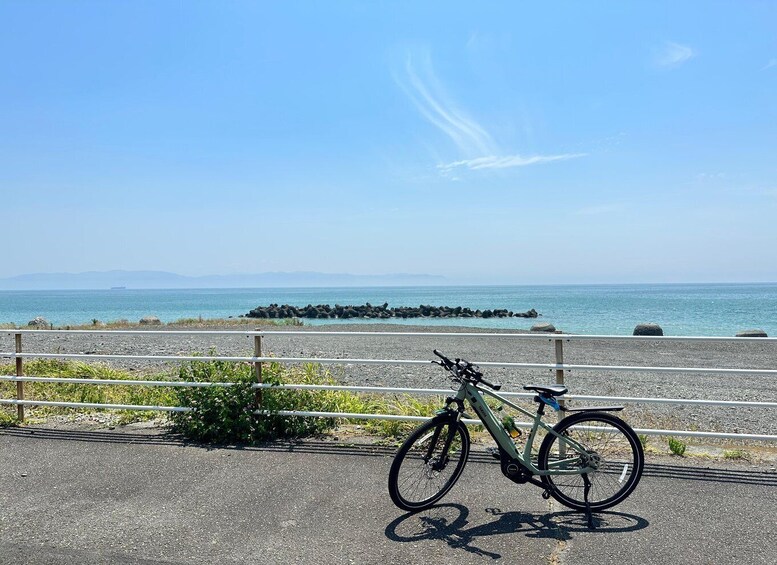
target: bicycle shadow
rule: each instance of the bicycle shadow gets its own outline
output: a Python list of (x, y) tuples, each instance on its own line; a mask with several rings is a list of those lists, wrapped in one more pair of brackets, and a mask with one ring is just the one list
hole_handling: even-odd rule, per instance
[(595, 530), (590, 530), (585, 513), (570, 511), (550, 513), (504, 512), (497, 508), (486, 508), (485, 512), (495, 517), (493, 521), (468, 527), (469, 508), (458, 504), (440, 504), (423, 512), (403, 514), (386, 526), (385, 534), (390, 540), (403, 543), (430, 540), (444, 541), (452, 548), (460, 549), (481, 556), (500, 559), (502, 555), (475, 546), (478, 539), (495, 535), (523, 533), (526, 537), (539, 539), (570, 540), (573, 533), (586, 532), (607, 533), (623, 533), (641, 530), (649, 525), (648, 521), (638, 516), (616, 512), (598, 512), (593, 515)]

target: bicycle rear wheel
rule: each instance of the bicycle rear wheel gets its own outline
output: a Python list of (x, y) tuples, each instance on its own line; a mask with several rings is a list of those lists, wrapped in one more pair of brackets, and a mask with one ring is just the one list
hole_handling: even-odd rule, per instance
[[(573, 439), (586, 448), (580, 452), (553, 434), (548, 434), (542, 442), (538, 455), (538, 469), (545, 470), (551, 468), (561, 470), (573, 470), (591, 466), (597, 469), (587, 474), (590, 484), (588, 499), (591, 510), (603, 510), (618, 504), (631, 494), (641, 478), (644, 464), (644, 453), (638, 437), (628, 424), (611, 414), (600, 412), (581, 412), (565, 418), (553, 428), (559, 434)], [(552, 497), (565, 506), (578, 510), (585, 510), (585, 480), (582, 474), (564, 475), (542, 475), (541, 479)]]
[(470, 439), (465, 424), (453, 420), (431, 420), (418, 428), (411, 434), (398, 451), (390, 469), (388, 484), (391, 499), (401, 509), (414, 512), (426, 509), (442, 498), (453, 486), (461, 475), (469, 453)]

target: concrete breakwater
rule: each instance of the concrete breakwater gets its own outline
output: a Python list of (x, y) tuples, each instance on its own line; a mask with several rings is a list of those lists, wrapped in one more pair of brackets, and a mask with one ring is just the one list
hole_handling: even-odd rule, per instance
[(301, 307), (274, 304), (257, 307), (244, 315), (249, 318), (279, 319), (288, 318), (331, 319), (369, 318), (378, 319), (405, 318), (502, 318), (509, 317), (536, 318), (540, 315), (533, 308), (525, 312), (515, 312), (504, 309), (473, 310), (462, 306), (454, 307), (422, 305), (415, 307), (397, 307), (389, 308), (388, 303), (376, 306), (367, 303), (363, 305), (355, 305), (342, 306), (337, 304), (333, 307), (329, 305), (322, 305)]

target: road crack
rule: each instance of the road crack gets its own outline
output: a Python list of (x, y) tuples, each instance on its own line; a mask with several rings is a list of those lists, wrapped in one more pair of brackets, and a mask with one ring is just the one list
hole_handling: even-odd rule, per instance
[[(548, 558), (549, 565), (565, 565), (567, 562), (567, 557), (572, 548), (572, 541), (568, 531), (561, 526), (559, 518), (555, 516), (551, 519), (555, 526), (553, 533), (556, 544)], [(548, 499), (548, 511), (552, 516), (556, 510), (554, 501)]]

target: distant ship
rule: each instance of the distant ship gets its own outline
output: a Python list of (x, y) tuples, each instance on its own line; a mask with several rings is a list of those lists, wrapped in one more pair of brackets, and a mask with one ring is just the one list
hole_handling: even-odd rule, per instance
[(109, 288), (112, 290), (124, 290), (128, 287), (124, 286), (113, 286)]

